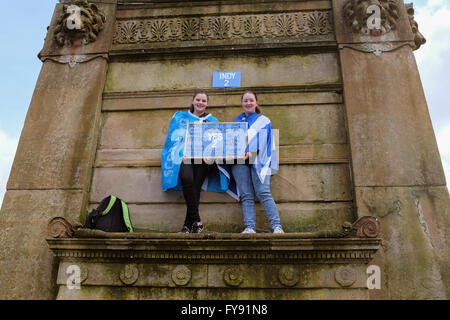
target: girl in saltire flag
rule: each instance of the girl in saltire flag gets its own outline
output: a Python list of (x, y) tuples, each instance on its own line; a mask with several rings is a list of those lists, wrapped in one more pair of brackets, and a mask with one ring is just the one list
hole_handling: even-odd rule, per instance
[(219, 171), (217, 165), (206, 159), (189, 160), (183, 159), (185, 139), (188, 122), (219, 122), (213, 115), (205, 112), (208, 104), (208, 95), (204, 92), (196, 92), (193, 97), (191, 108), (187, 111), (180, 111), (175, 113), (170, 123), (168, 135), (166, 139), (162, 153), (161, 173), (162, 185), (162, 190), (182, 190), (185, 200), (187, 208), (184, 224), (180, 233), (199, 233), (203, 231), (204, 227), (199, 214), (199, 207), (200, 193), (201, 189), (214, 192), (225, 192), (228, 188), (228, 179), (223, 173)]
[[(265, 211), (267, 217), (274, 233), (284, 233), (281, 224), (278, 210), (270, 190), (270, 176), (278, 172), (278, 164), (272, 126), (269, 118), (261, 114), (261, 108), (258, 106), (256, 94), (250, 91), (246, 91), (242, 96), (242, 106), (244, 112), (237, 117), (234, 122), (248, 122), (248, 144), (245, 156), (245, 164), (235, 164), (230, 167), (237, 187), (238, 194), (242, 204), (245, 229), (242, 233), (256, 233), (256, 217), (254, 195), (254, 191)], [(234, 185), (232, 180), (230, 187)]]

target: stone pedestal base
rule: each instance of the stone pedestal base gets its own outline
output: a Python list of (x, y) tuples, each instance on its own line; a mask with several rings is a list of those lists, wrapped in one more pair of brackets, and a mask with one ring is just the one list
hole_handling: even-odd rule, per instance
[(59, 289), (57, 299), (256, 299), (369, 299), (366, 270), (381, 241), (377, 238), (311, 238), (318, 234), (173, 234), (109, 234), (98, 231), (78, 229), (74, 234), (88, 236), (90, 238), (69, 238), (70, 234), (59, 234), (67, 237), (47, 239), (49, 246), (59, 260), (57, 282)]

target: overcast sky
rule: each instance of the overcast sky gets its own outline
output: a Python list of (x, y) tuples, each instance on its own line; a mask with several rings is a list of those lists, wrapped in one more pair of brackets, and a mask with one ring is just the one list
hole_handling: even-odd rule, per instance
[[(0, 163), (0, 205), (6, 190), (6, 185), (12, 163), (31, 98), (42, 63), (38, 60), (37, 55), (42, 48), (47, 27), (50, 23), (56, 0), (23, 0), (12, 1), (2, 8), (1, 38), (0, 63)], [(444, 169), (448, 182), (450, 178), (450, 87), (448, 78), (450, 74), (450, 1), (446, 0), (414, 0), (415, 16), (421, 32), (428, 42), (415, 53), (437, 140), (443, 162)]]

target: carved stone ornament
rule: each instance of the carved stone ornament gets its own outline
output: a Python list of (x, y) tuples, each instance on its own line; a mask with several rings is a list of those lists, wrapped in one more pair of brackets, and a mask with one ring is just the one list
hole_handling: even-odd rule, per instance
[[(346, 22), (352, 29), (356, 33), (367, 35), (379, 36), (387, 33), (395, 29), (399, 18), (399, 12), (396, 0), (348, 0), (344, 5), (343, 12), (344, 10), (344, 18)], [(379, 27), (371, 28), (371, 23), (377, 22), (378, 26)], [(378, 22), (375, 21), (379, 18)]]
[(388, 52), (396, 50), (404, 46), (409, 46), (413, 47), (413, 43), (406, 42), (406, 43), (379, 42), (378, 42), (367, 42), (369, 43), (353, 44), (343, 44), (339, 45), (340, 49), (347, 47), (353, 49), (357, 51), (368, 53), (372, 53), (378, 57), (380, 57), (384, 52)]
[(171, 276), (173, 281), (176, 285), (181, 286), (186, 285), (191, 279), (191, 270), (187, 267), (183, 265), (179, 265), (172, 271), (172, 275)]
[(59, 63), (63, 64), (67, 64), (72, 68), (73, 68), (78, 64), (87, 62), (97, 58), (102, 58), (106, 60), (108, 60), (108, 55), (106, 54), (82, 55), (84, 54), (76, 54), (72, 55), (56, 56), (51, 56), (41, 57), (42, 62), (44, 62), (48, 60)]
[(279, 270), (278, 277), (279, 280), (284, 286), (291, 287), (297, 284), (299, 280), (299, 276), (295, 269), (291, 266), (284, 266)]
[(414, 37), (415, 46), (414, 50), (420, 49), (421, 45), (426, 44), (426, 40), (424, 36), (420, 33), (418, 29), (418, 25), (414, 18), (414, 10), (413, 3), (408, 3), (410, 4), (405, 4), (409, 20), (412, 30)]
[(343, 287), (349, 287), (352, 285), (356, 282), (356, 274), (354, 270), (350, 268), (345, 266), (340, 266), (335, 272), (335, 279), (337, 283)]
[(333, 27), (330, 11), (307, 11), (291, 13), (272, 14), (237, 15), (229, 16), (191, 17), (157, 19), (153, 18), (117, 20), (112, 44), (160, 43), (178, 41), (218, 40), (264, 38), (301, 38), (311, 36), (320, 36), (333, 34)]
[(55, 40), (59, 46), (86, 45), (95, 41), (103, 28), (106, 21), (104, 13), (100, 10), (96, 4), (92, 4), (85, 0), (75, 1), (63, 5), (63, 11), (62, 15), (59, 19), (55, 31)]
[(223, 277), (224, 282), (228, 285), (233, 287), (237, 287), (238, 286), (242, 283), (243, 279), (243, 275), (241, 270), (239, 266), (228, 267), (224, 272)]
[(122, 282), (127, 285), (131, 285), (135, 283), (137, 280), (139, 276), (139, 271), (136, 265), (132, 264), (127, 264), (120, 272), (119, 277)]

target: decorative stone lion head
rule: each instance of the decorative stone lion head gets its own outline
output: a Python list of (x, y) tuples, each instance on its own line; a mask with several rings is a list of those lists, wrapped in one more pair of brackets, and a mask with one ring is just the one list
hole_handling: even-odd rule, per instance
[[(353, 31), (367, 35), (379, 36), (395, 29), (399, 16), (398, 8), (396, 0), (348, 0), (344, 5), (344, 18), (348, 25), (352, 27)], [(373, 17), (379, 18), (379, 27), (370, 29), (367, 21), (373, 21)], [(375, 11), (370, 8), (378, 7)]]
[(78, 1), (74, 1), (63, 6), (63, 13), (58, 22), (55, 32), (55, 39), (59, 46), (71, 46), (75, 44), (83, 45), (93, 42), (97, 39), (98, 35), (103, 28), (106, 21), (105, 15), (101, 11), (96, 4), (92, 4), (85, 0), (80, 0)]
[(424, 36), (419, 32), (418, 25), (414, 18), (414, 12), (413, 3), (408, 3), (410, 4), (405, 4), (405, 8), (406, 7), (409, 20), (412, 30), (414, 37), (415, 47), (414, 51), (420, 48), (420, 46), (426, 43), (426, 40)]

